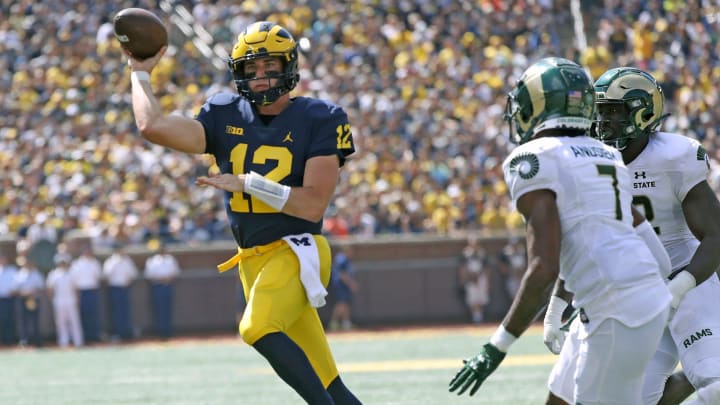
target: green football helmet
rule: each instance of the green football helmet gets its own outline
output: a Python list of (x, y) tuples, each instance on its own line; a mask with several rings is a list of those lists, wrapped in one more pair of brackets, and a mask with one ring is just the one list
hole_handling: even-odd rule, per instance
[(643, 135), (648, 135), (656, 130), (661, 123), (668, 115), (663, 115), (664, 97), (661, 87), (650, 74), (637, 68), (623, 67), (608, 70), (596, 81), (595, 86), (597, 114), (594, 124), (592, 135), (603, 142), (620, 150), (624, 150), (631, 141)]
[[(504, 117), (510, 126), (510, 139), (513, 143), (522, 144), (530, 140), (542, 130), (564, 128), (586, 131), (591, 127), (594, 114), (594, 93), (592, 80), (583, 68), (574, 62), (563, 58), (549, 57), (540, 60), (532, 65), (523, 73), (515, 87), (508, 95), (506, 111)], [(513, 122), (518, 128), (513, 132)]]

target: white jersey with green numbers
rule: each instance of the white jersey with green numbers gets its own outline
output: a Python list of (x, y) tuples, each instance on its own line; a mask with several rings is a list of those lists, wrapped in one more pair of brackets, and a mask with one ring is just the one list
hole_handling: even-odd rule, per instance
[[(662, 281), (657, 263), (643, 240), (637, 235), (632, 226), (630, 174), (618, 151), (592, 138), (584, 137), (548, 137), (536, 139), (514, 149), (503, 163), (504, 174), (513, 202), (530, 191), (546, 189), (554, 192), (560, 218), (562, 235), (561, 244), (559, 277), (564, 280), (566, 289), (574, 294), (573, 306), (584, 308), (589, 318), (597, 320), (612, 317), (630, 326), (640, 325), (659, 313), (669, 301), (669, 294)], [(540, 228), (538, 236), (542, 237)]]
[(682, 203), (689, 190), (707, 178), (709, 171), (709, 165), (705, 151), (697, 141), (678, 134), (659, 132), (650, 136), (648, 144), (641, 154), (627, 165), (631, 173), (633, 202), (636, 207), (651, 223), (670, 256), (673, 270), (686, 266), (690, 261), (699, 243), (688, 227), (683, 214)]

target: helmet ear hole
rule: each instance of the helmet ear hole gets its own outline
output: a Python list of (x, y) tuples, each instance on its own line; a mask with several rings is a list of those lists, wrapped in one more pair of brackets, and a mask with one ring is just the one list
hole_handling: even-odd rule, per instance
[(528, 122), (532, 117), (532, 113), (531, 106), (526, 105), (521, 108), (518, 112), (519, 115), (519, 119), (523, 121), (524, 122)]
[(641, 115), (641, 119), (642, 118), (644, 122), (648, 122), (653, 118), (653, 114), (654, 114), (651, 108), (646, 108)]

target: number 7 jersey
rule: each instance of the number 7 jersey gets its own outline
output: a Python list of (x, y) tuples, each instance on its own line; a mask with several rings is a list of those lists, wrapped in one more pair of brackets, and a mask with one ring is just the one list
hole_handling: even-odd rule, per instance
[[(631, 181), (629, 173), (621, 158), (620, 152), (590, 137), (548, 137), (535, 139), (514, 149), (503, 163), (504, 176), (513, 202), (528, 192), (544, 189), (550, 190), (555, 194), (561, 226), (561, 241), (559, 277), (564, 280), (566, 289), (574, 294), (573, 306), (584, 308), (589, 318), (597, 320), (612, 317), (620, 320), (630, 326), (635, 326), (649, 320), (648, 315), (655, 314), (662, 305), (648, 298), (647, 292), (656, 288), (656, 297), (669, 300), (669, 295), (661, 280), (657, 263), (645, 243), (637, 234), (632, 225), (631, 202)], [(542, 237), (542, 229), (536, 229), (538, 237)]]
[(699, 183), (706, 180), (709, 172), (709, 164), (706, 152), (696, 140), (677, 134), (658, 132), (649, 137), (648, 145), (633, 161), (627, 164), (631, 176), (632, 186), (633, 204), (652, 224), (670, 257), (673, 270), (686, 266), (690, 261), (699, 243), (688, 227), (683, 212), (682, 203), (689, 191)]

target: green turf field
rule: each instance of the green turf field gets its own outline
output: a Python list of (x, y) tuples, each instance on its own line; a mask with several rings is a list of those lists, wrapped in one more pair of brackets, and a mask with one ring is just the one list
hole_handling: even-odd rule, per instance
[[(70, 351), (53, 348), (22, 350), (0, 350), (0, 404), (147, 404), (303, 404), (300, 398), (281, 381), (259, 355), (238, 339), (229, 338), (174, 340), (168, 343), (141, 343), (123, 346), (103, 346)], [(330, 334), (330, 341), (343, 378), (364, 404), (541, 404), (546, 396), (545, 382), (554, 358), (544, 347), (539, 329), (533, 328), (516, 343), (501, 366), (486, 382), (474, 397), (460, 397), (447, 392), (447, 384), (461, 364), (461, 358), (477, 352), (493, 329), (464, 327), (458, 328)]]

